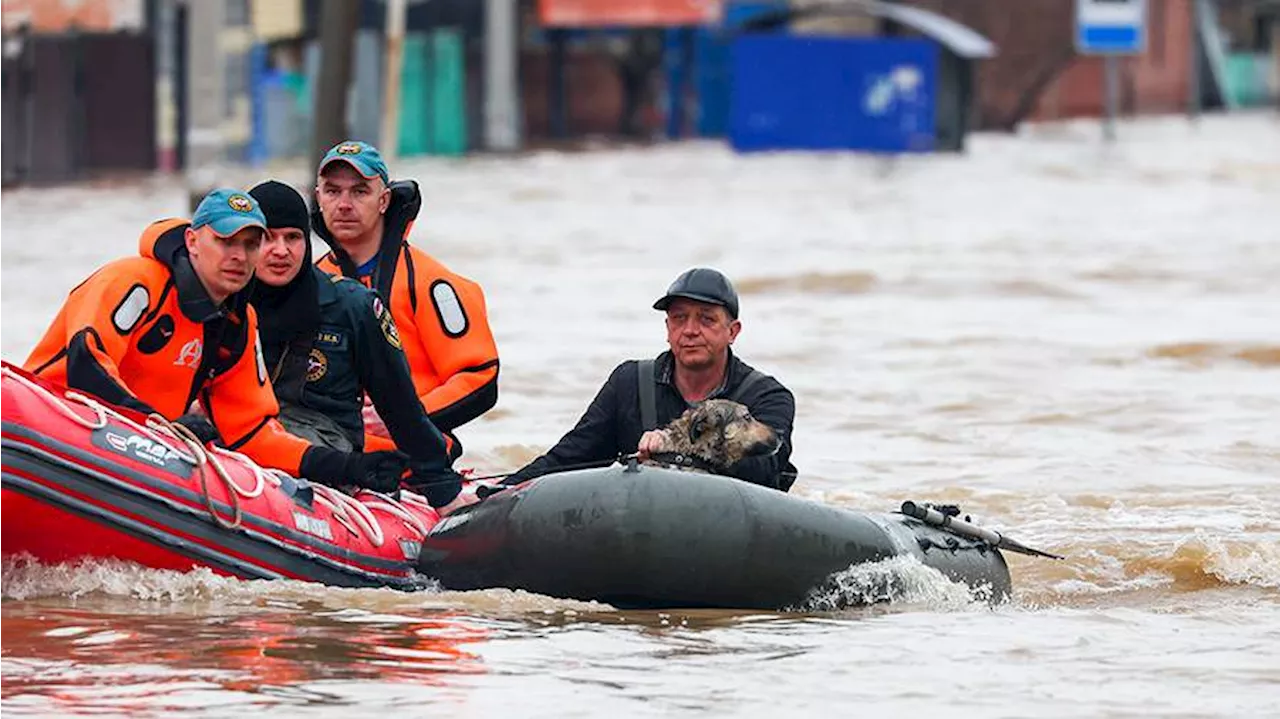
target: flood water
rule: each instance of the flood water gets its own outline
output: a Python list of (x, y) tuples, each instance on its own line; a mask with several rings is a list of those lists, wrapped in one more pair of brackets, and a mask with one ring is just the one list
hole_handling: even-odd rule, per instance
[[(707, 611), (633, 612), (509, 591), (400, 593), (158, 572), (120, 564), (46, 567), (8, 558), (3, 573), (2, 700), (5, 714), (349, 716), (389, 712), (414, 716), (889, 715), (951, 708), (979, 717), (1264, 716), (1280, 712), (1280, 123), (1273, 115), (1124, 122), (1117, 147), (1103, 148), (1096, 122), (1030, 128), (1019, 136), (978, 136), (962, 157), (735, 156), (717, 144), (396, 164), (392, 175), (418, 178), (426, 200), (412, 240), (484, 286), (503, 361), (499, 407), (462, 431), (466, 465), (488, 473), (514, 469), (550, 445), (575, 421), (615, 363), (663, 349), (662, 317), (648, 307), (680, 270), (707, 263), (735, 277), (742, 297), (741, 357), (790, 385), (798, 399), (795, 494), (842, 506), (889, 511), (906, 499), (957, 502), (979, 522), (1068, 558), (1059, 562), (1009, 555), (1016, 597), (994, 609), (916, 565), (884, 568), (913, 578), (898, 603), (868, 609), (784, 614)], [(159, 178), (120, 184), (3, 192), (2, 356), (21, 363), (71, 288), (100, 263), (131, 253), (146, 222), (185, 211), (180, 182)], [(285, 167), (276, 176), (302, 183), (306, 168)], [(242, 170), (225, 179), (247, 186), (262, 177)]]

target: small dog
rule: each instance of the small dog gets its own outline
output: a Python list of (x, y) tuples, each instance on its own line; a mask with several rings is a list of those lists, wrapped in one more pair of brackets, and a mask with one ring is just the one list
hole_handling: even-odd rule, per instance
[[(771, 427), (753, 418), (745, 405), (729, 400), (711, 399), (691, 408), (659, 430), (663, 435), (662, 446), (654, 455), (676, 454), (692, 460), (693, 469), (721, 474), (730, 467), (746, 457), (770, 455), (780, 450), (781, 442), (776, 433)], [(661, 456), (651, 458), (649, 463), (672, 467), (672, 462)]]

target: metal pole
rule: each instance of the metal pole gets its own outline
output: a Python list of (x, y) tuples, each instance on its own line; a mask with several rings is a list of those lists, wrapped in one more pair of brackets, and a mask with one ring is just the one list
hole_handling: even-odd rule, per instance
[(382, 122), (380, 133), (380, 150), (386, 162), (391, 163), (395, 158), (398, 151), (400, 106), (401, 102), (403, 42), (405, 30), (406, 0), (388, 0), (386, 9), (385, 38), (384, 88)]
[[(0, 134), (0, 189), (4, 189), (4, 181), (9, 173), (9, 165), (5, 165), (4, 156), (4, 150), (9, 134), (8, 120), (9, 116), (8, 103), (18, 99), (17, 79), (9, 79), (9, 36), (5, 28), (9, 26), (5, 21), (5, 4), (0, 0), (0, 100)], [(13, 90), (10, 90), (10, 83), (14, 84)], [(16, 68), (18, 63), (13, 63)]]
[(498, 151), (514, 151), (520, 148), (520, 104), (518, 76), (518, 25), (517, 0), (488, 0), (485, 9), (486, 14), (484, 67), (485, 77), (485, 100), (484, 104), (485, 136), (488, 149)]
[(312, 167), (317, 167), (327, 149), (346, 137), (347, 98), (351, 75), (354, 38), (359, 16), (360, 3), (347, 0), (323, 0), (320, 23), (320, 67), (312, 123), (313, 128), (311, 153)]
[(1190, 28), (1189, 47), (1190, 58), (1189, 63), (1189, 82), (1187, 102), (1188, 106), (1187, 110), (1189, 119), (1197, 120), (1201, 114), (1202, 104), (1201, 50), (1200, 31), (1200, 16), (1201, 9), (1199, 0), (1189, 0), (1189, 24)]
[(174, 44), (176, 9), (172, 2), (159, 2), (154, 5), (153, 27), (155, 46), (156, 126), (155, 137), (157, 170), (164, 172), (173, 172), (177, 169), (175, 148), (178, 133), (175, 125), (176, 109), (174, 76), (175, 56)]
[(1107, 55), (1104, 60), (1105, 104), (1104, 138), (1107, 143), (1114, 142), (1116, 134), (1115, 125), (1117, 111), (1119, 86), (1118, 69), (1118, 57), (1114, 55)]
[(185, 171), (188, 165), (189, 153), (189, 141), (190, 109), (188, 70), (189, 61), (188, 42), (188, 7), (184, 4), (177, 4), (174, 9), (173, 40), (174, 51), (173, 58), (174, 63), (172, 75), (173, 79), (175, 114), (174, 126), (176, 134), (174, 152), (176, 169)]
[(21, 150), (22, 159), (17, 172), (19, 179), (23, 182), (29, 182), (35, 157), (35, 131), (36, 117), (34, 81), (35, 77), (35, 51), (32, 41), (32, 35), (29, 25), (22, 25), (17, 32), (20, 44), (19, 69), (22, 109), (22, 133), (23, 141)]

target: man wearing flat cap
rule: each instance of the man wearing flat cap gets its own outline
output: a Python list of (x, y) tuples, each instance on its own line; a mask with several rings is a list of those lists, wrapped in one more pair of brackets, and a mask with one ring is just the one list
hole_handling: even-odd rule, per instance
[(671, 422), (692, 406), (709, 399), (730, 399), (746, 406), (751, 416), (775, 430), (782, 446), (772, 455), (747, 457), (727, 469), (728, 476), (786, 492), (795, 480), (796, 470), (790, 461), (795, 407), (794, 395), (776, 379), (754, 369), (734, 355), (730, 347), (741, 330), (738, 296), (730, 280), (717, 270), (695, 267), (680, 275), (652, 307), (665, 313), (669, 349), (653, 359), (627, 361), (617, 366), (575, 427), (550, 450), (505, 480), (503, 484), (515, 484), (568, 467), (607, 460), (638, 451), (642, 459), (658, 449), (660, 435), (654, 430)]

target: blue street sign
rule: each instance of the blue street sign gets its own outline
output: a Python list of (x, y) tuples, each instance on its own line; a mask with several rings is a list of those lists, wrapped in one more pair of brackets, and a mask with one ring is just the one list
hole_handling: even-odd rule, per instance
[(1075, 44), (1078, 53), (1093, 55), (1129, 55), (1140, 54), (1145, 51), (1146, 31), (1146, 0), (1076, 0), (1076, 23)]

